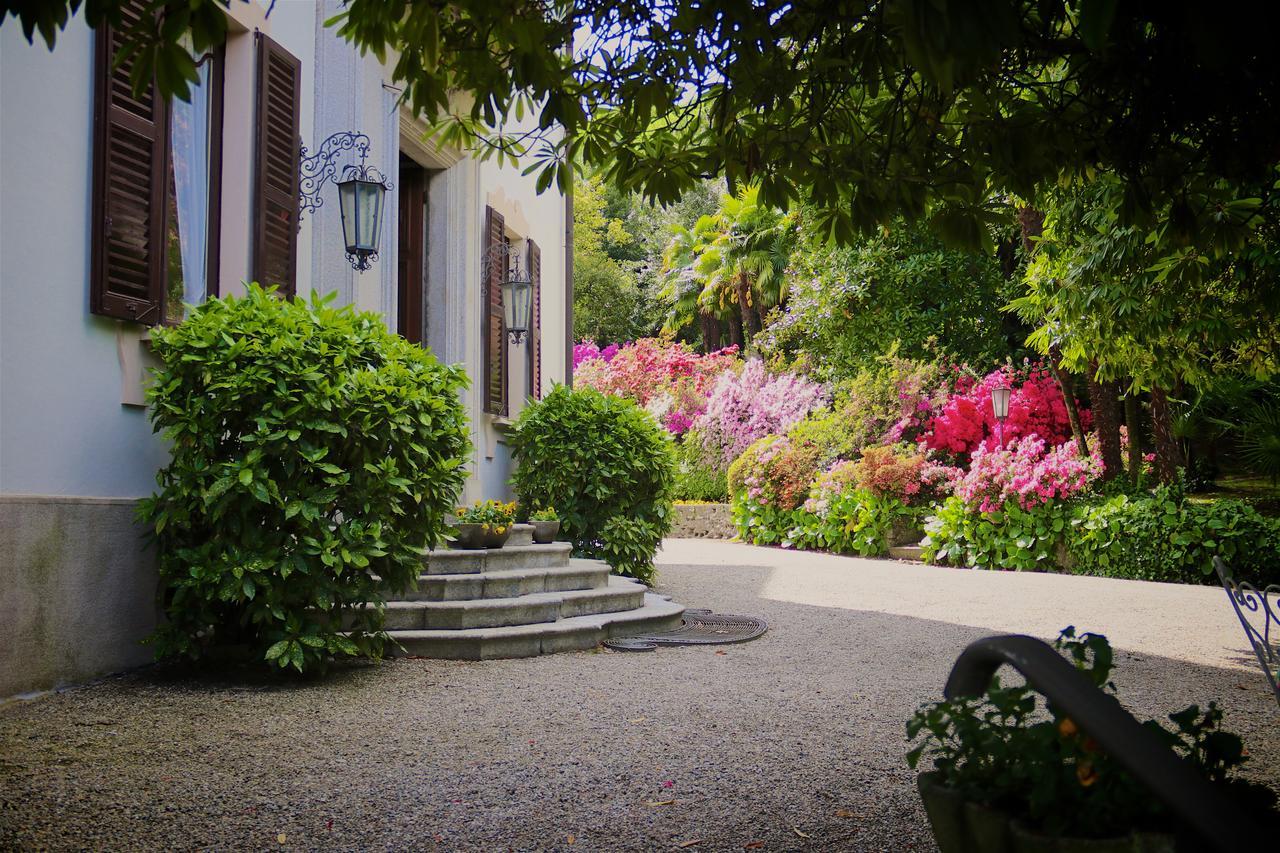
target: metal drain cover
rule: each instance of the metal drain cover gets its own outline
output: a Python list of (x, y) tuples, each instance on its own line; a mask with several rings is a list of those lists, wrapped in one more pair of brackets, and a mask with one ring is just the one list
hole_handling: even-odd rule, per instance
[(675, 630), (630, 637), (612, 638), (604, 641), (603, 645), (610, 649), (622, 651), (653, 651), (660, 645), (694, 645), (727, 644), (744, 642), (757, 638), (766, 632), (768, 626), (764, 619), (757, 617), (727, 614), (716, 614), (706, 609), (690, 609), (685, 611), (681, 626)]

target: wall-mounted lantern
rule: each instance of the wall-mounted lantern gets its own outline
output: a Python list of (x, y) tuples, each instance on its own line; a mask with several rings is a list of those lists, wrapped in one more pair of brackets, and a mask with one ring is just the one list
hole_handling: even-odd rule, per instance
[[(377, 258), (385, 194), (393, 186), (380, 171), (366, 163), (371, 141), (365, 134), (347, 131), (333, 134), (324, 141), (314, 155), (308, 155), (306, 147), (301, 149), (300, 210), (313, 212), (324, 204), (320, 192), (328, 180), (333, 179), (338, 189), (346, 256), (354, 270), (366, 271)], [(341, 152), (353, 150), (359, 155), (360, 163), (343, 166), (338, 180), (339, 168), (336, 161)]]
[(522, 271), (519, 257), (515, 256), (512, 261), (510, 272), (502, 283), (504, 313), (506, 326), (512, 342), (518, 344), (522, 342), (530, 327), (533, 291), (532, 278), (528, 271)]

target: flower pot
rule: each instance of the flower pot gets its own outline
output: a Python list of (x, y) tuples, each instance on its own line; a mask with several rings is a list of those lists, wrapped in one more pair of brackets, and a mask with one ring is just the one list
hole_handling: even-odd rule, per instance
[(495, 529), (486, 530), (483, 534), (483, 547), (490, 549), (499, 549), (503, 547), (511, 535), (512, 529), (512, 525), (508, 524), (500, 529), (500, 533)]
[(547, 544), (553, 542), (560, 527), (560, 520), (532, 520), (531, 523), (533, 527), (533, 541), (538, 544)]
[(484, 525), (473, 523), (459, 523), (455, 525), (457, 532), (450, 544), (454, 548), (471, 550), (485, 548), (484, 539)]
[(1171, 853), (1175, 848), (1174, 836), (1162, 833), (1134, 832), (1119, 837), (1103, 839), (1049, 836), (1041, 834), (999, 810), (966, 800), (961, 792), (942, 783), (940, 773), (932, 771), (918, 774), (917, 785), (937, 845), (941, 853)]

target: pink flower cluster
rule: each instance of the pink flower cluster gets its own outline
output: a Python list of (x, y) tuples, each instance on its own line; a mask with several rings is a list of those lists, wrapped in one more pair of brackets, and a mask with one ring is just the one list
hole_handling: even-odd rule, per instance
[[(600, 350), (598, 356), (584, 358), (575, 371), (575, 384), (633, 400), (645, 407), (653, 397), (670, 392), (679, 381), (688, 380), (694, 391), (706, 397), (716, 378), (737, 363), (737, 347), (730, 347), (705, 355), (697, 353), (684, 344), (652, 338), (647, 338), (624, 344), (609, 356), (610, 347)], [(575, 347), (575, 358), (580, 347), (587, 357), (593, 344), (588, 342)]]
[(575, 345), (573, 351), (573, 367), (575, 371), (585, 362), (598, 359), (602, 360), (606, 363), (610, 362), (619, 350), (619, 345), (611, 344), (602, 349), (593, 341), (589, 339)]
[(716, 380), (720, 375), (734, 370), (738, 364), (736, 347), (730, 347), (705, 355), (697, 353), (685, 344), (650, 337), (619, 346), (613, 345), (600, 349), (591, 340), (575, 345), (575, 383), (581, 387), (591, 387), (605, 393), (630, 399), (643, 406), (672, 434), (681, 435), (691, 428), (707, 407), (707, 399)]
[[(928, 448), (959, 456), (971, 454), (980, 448), (992, 449), (997, 445), (999, 431), (992, 404), (992, 389), (1002, 385), (1012, 388), (1008, 414), (1002, 427), (1005, 446), (1025, 436), (1038, 435), (1052, 447), (1061, 444), (1072, 435), (1064, 397), (1051, 372), (1039, 365), (1027, 365), (1024, 373), (1008, 367), (992, 372), (979, 380), (967, 375), (958, 376), (954, 392), (946, 401), (938, 414), (928, 421), (926, 430), (919, 438)], [(1089, 430), (1092, 421), (1090, 410), (1081, 409), (1082, 429)]]
[(811, 412), (826, 405), (826, 393), (822, 386), (794, 374), (769, 375), (759, 358), (747, 362), (740, 373), (726, 371), (719, 376), (711, 390), (706, 409), (697, 419), (694, 425), (701, 434), (707, 455), (729, 464), (757, 439), (773, 433), (784, 433)]
[(969, 470), (956, 485), (954, 493), (982, 512), (997, 512), (1008, 500), (1015, 500), (1024, 510), (1041, 505), (1051, 500), (1068, 498), (1087, 489), (1099, 472), (1098, 460), (1092, 457), (1081, 459), (1074, 441), (1049, 448), (1044, 440), (1034, 434), (1013, 441), (1007, 448), (989, 449), (981, 445), (973, 451)]

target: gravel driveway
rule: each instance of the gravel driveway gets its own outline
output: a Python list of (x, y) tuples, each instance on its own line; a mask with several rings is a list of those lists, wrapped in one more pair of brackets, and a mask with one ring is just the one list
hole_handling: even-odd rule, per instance
[(772, 628), (763, 638), (743, 645), (662, 649), (649, 654), (596, 652), (483, 663), (401, 660), (345, 668), (320, 682), (282, 686), (193, 678), (151, 670), (0, 708), (0, 848), (90, 848), (716, 850), (933, 850), (904, 759), (903, 723), (918, 703), (937, 698), (954, 657), (967, 642), (1001, 629), (1049, 634), (1068, 623), (1110, 634), (1121, 649), (1116, 677), (1124, 703), (1143, 716), (1217, 698), (1227, 707), (1226, 724), (1247, 737), (1253, 778), (1280, 780), (1280, 715), (1258, 672), (1245, 666), (1244, 645), (1221, 590), (1071, 577), (970, 572), (685, 540), (668, 540), (661, 560), (660, 589), (687, 605), (764, 616)]

